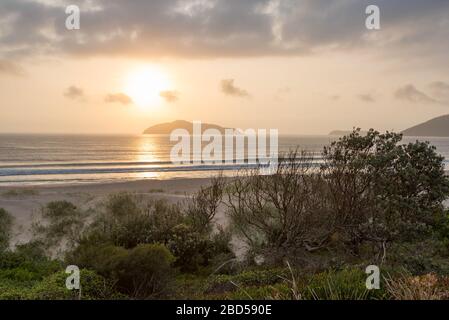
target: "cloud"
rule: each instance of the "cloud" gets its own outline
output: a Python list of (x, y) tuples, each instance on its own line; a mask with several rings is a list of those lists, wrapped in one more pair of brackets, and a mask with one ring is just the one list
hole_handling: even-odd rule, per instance
[(107, 103), (119, 103), (124, 105), (128, 105), (133, 103), (133, 100), (127, 95), (123, 93), (117, 93), (115, 94), (110, 94), (106, 95), (105, 99), (103, 100)]
[(330, 99), (333, 101), (337, 101), (341, 99), (341, 96), (339, 95), (330, 95), (329, 98)]
[(403, 100), (414, 103), (436, 104), (440, 103), (439, 101), (435, 99), (421, 91), (420, 91), (413, 85), (411, 83), (400, 88), (396, 91), (394, 95), (396, 99)]
[[(309, 54), (325, 50), (342, 50), (361, 47), (399, 49), (402, 55), (411, 51), (414, 56), (417, 50), (427, 50), (430, 57), (447, 52), (449, 32), (447, 17), (449, 0), (342, 0), (338, 1), (316, 0), (156, 0), (149, 1), (137, 0), (92, 0), (86, 1), (74, 0), (72, 4), (79, 4), (81, 8), (81, 30), (69, 31), (65, 28), (65, 1), (19, 0), (1, 0), (0, 5), (0, 54), (7, 56), (28, 56), (32, 54), (47, 54), (64, 53), (78, 55), (172, 56), (193, 57), (231, 57), (294, 55)], [(381, 9), (382, 31), (376, 33), (376, 42), (369, 37), (374, 34), (365, 28), (365, 7), (370, 4), (378, 4)]]
[(74, 100), (83, 98), (84, 97), (84, 93), (82, 89), (78, 87), (74, 86), (70, 86), (64, 91), (64, 95), (66, 98)]
[(249, 97), (249, 93), (245, 90), (237, 87), (234, 84), (234, 79), (223, 79), (221, 82), (221, 89), (224, 94), (237, 97)]
[(0, 74), (2, 73), (17, 76), (23, 76), (25, 73), (23, 69), (21, 67), (14, 63), (10, 61), (6, 60), (0, 60)]
[(434, 81), (436, 82), (432, 82), (429, 86), (432, 91), (433, 95), (437, 97), (446, 101), (449, 101), (449, 84), (442, 81)]
[(178, 101), (179, 97), (179, 93), (175, 91), (164, 91), (160, 92), (160, 97), (164, 98), (166, 102), (171, 103)]
[(358, 98), (361, 100), (368, 103), (372, 103), (376, 101), (374, 97), (370, 94), (360, 94), (359, 93)]

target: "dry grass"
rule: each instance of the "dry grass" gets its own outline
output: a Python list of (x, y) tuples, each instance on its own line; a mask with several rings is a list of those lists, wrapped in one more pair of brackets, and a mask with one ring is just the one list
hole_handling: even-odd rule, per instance
[(37, 190), (31, 189), (9, 189), (11, 190), (4, 191), (1, 195), (4, 197), (18, 197), (33, 196), (38, 194), (39, 193)]
[(398, 300), (445, 300), (449, 299), (449, 278), (440, 277), (434, 274), (428, 274), (420, 276), (412, 276), (404, 274), (397, 278), (389, 278), (385, 281), (387, 290), (393, 299)]

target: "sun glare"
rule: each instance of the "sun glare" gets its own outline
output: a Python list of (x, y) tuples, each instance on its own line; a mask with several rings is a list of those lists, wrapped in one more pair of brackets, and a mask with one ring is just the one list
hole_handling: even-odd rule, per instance
[(157, 106), (161, 101), (160, 92), (170, 89), (170, 82), (168, 76), (158, 69), (153, 67), (144, 67), (133, 71), (126, 77), (124, 91), (134, 102), (138, 106), (142, 108), (151, 108)]

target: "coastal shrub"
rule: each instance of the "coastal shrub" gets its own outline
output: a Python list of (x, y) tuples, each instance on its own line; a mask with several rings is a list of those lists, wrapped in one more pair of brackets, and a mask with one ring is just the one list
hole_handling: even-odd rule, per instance
[(400, 268), (409, 272), (413, 275), (420, 275), (432, 273), (449, 276), (449, 252), (447, 243), (434, 236), (417, 241), (393, 243), (389, 250), (389, 257), (388, 264), (395, 268)]
[(0, 281), (0, 300), (25, 300), (27, 297), (27, 293), (29, 289), (18, 286), (16, 283), (10, 283), (2, 281), (1, 283)]
[(13, 220), (12, 216), (5, 210), (2, 208), (0, 208), (0, 252), (6, 250), (9, 246), (10, 239), (11, 235), (11, 231)]
[(187, 207), (186, 214), (190, 224), (199, 232), (210, 232), (212, 228), (212, 223), (216, 215), (223, 198), (226, 185), (224, 177), (221, 174), (212, 178), (211, 182), (208, 186), (204, 187), (203, 186), (192, 196), (191, 201), (188, 202)]
[(258, 169), (246, 171), (232, 181), (226, 190), (227, 196), (226, 204), (228, 208), (227, 212), (231, 220), (233, 228), (239, 236), (243, 238), (253, 252), (263, 248), (271, 248), (274, 252), (281, 253), (284, 249), (295, 248), (301, 248), (311, 251), (321, 248), (333, 231), (333, 219), (330, 215), (327, 204), (327, 199), (320, 175), (312, 167), (313, 156), (305, 152), (293, 151), (280, 157), (276, 172), (271, 175), (261, 175)]
[(218, 226), (216, 231), (212, 232), (209, 236), (210, 256), (208, 259), (208, 263), (214, 268), (214, 272), (226, 273), (230, 273), (234, 272), (238, 264), (236, 257), (231, 247), (231, 241), (233, 236), (232, 232), (229, 227), (222, 227)]
[(170, 289), (170, 286), (174, 278), (174, 269), (171, 267), (175, 259), (173, 255), (169, 252), (167, 248), (162, 245), (154, 244), (140, 245), (129, 251), (129, 253), (121, 259), (118, 265), (117, 280), (117, 288), (122, 292), (134, 298), (141, 299), (148, 299), (161, 298), (167, 295)]
[(246, 270), (234, 275), (215, 275), (208, 281), (208, 285), (207, 292), (219, 292), (223, 290), (220, 288), (230, 288), (235, 290), (239, 287), (269, 286), (283, 281), (283, 277), (287, 276), (287, 271), (282, 268), (272, 268), (274, 269), (250, 270)]
[(39, 243), (28, 243), (30, 244), (18, 245), (14, 251), (5, 251), (0, 254), (0, 282), (6, 282), (15, 283), (20, 286), (28, 286), (61, 269), (61, 266), (59, 262), (48, 258), (45, 254)]
[(11, 190), (4, 191), (2, 194), (2, 196), (7, 197), (21, 197), (37, 195), (39, 193), (37, 190), (31, 189), (9, 189)]
[(202, 267), (209, 266), (214, 260), (214, 264), (218, 264), (235, 257), (229, 247), (230, 235), (227, 231), (220, 229), (216, 232), (212, 234), (206, 234), (196, 231), (194, 226), (186, 224), (179, 224), (171, 230), (170, 238), (167, 244), (168, 249), (173, 253), (176, 258), (175, 266), (180, 268), (181, 272), (196, 272)]
[(94, 217), (92, 222), (83, 233), (84, 243), (88, 237), (90, 242), (105, 243), (126, 247), (132, 247), (136, 245), (145, 238), (147, 230), (146, 216), (144, 216), (138, 204), (138, 200), (136, 196), (129, 193), (123, 192), (109, 195), (98, 214)]
[(90, 269), (95, 271), (99, 274), (110, 279), (115, 279), (119, 270), (119, 265), (124, 258), (128, 255), (128, 250), (121, 247), (114, 246), (109, 244), (100, 244), (102, 245), (93, 244), (87, 241), (82, 241), (80, 245), (66, 255), (66, 259), (65, 260), (67, 265), (76, 265), (82, 268)]
[(394, 278), (388, 277), (385, 281), (388, 293), (392, 299), (397, 300), (445, 300), (449, 299), (449, 277), (442, 277), (432, 273), (419, 276), (412, 276), (409, 274), (405, 273), (400, 276)]
[(245, 301), (250, 300), (296, 300), (292, 295), (291, 290), (286, 284), (282, 283), (276, 283), (278, 284), (263, 286), (249, 286), (251, 287), (241, 286), (237, 287), (235, 290), (227, 292), (222, 294), (205, 296), (215, 299), (228, 300), (241, 300)]
[(55, 201), (49, 203), (41, 209), (41, 221), (34, 223), (32, 227), (35, 239), (41, 242), (49, 249), (55, 248), (60, 249), (64, 246), (73, 247), (79, 240), (86, 223), (86, 213), (82, 211), (73, 204), (67, 201)]
[(207, 252), (211, 250), (208, 245), (210, 244), (201, 234), (195, 231), (191, 226), (184, 224), (176, 225), (171, 232), (170, 238), (167, 245), (176, 258), (175, 266), (180, 267), (181, 271), (188, 272), (196, 271), (201, 266), (207, 264)]
[[(212, 262), (221, 263), (220, 258), (226, 259), (232, 254), (229, 248), (230, 234), (219, 228), (215, 230), (204, 225), (200, 227), (192, 221), (192, 215), (187, 214), (176, 204), (171, 204), (164, 200), (155, 200), (145, 201), (134, 195), (126, 193), (110, 196), (106, 203), (105, 211), (98, 215), (84, 233), (79, 246), (71, 254), (77, 256), (79, 261), (80, 256), (87, 254), (90, 258), (90, 251), (94, 252), (98, 246), (100, 251), (106, 246), (122, 247), (126, 249), (132, 249), (141, 244), (163, 244), (175, 255), (176, 259), (175, 267), (179, 267), (182, 271), (195, 272), (201, 267), (206, 266)], [(96, 266), (84, 265), (99, 270)]]
[(44, 218), (51, 219), (55, 219), (63, 217), (72, 216), (77, 214), (77, 207), (73, 204), (69, 202), (64, 200), (65, 201), (56, 201), (48, 203), (42, 210), (42, 214)]
[(70, 290), (66, 288), (66, 280), (68, 275), (63, 271), (55, 273), (45, 278), (30, 289), (25, 295), (26, 299), (37, 300), (92, 300), (115, 299), (122, 298), (115, 290), (112, 282), (104, 278), (90, 270), (82, 269), (80, 272), (80, 290)]
[(444, 172), (443, 157), (437, 154), (435, 147), (426, 142), (399, 144), (403, 135), (389, 132), (381, 134), (373, 129), (363, 136), (358, 129), (323, 149), (324, 163), (321, 168), (331, 195), (330, 202), (338, 228), (356, 254), (361, 243), (369, 242), (376, 246), (379, 259), (385, 261), (388, 246), (394, 241), (407, 241), (430, 234), (443, 214), (443, 202), (449, 194), (449, 184)]
[(116, 284), (117, 290), (122, 293), (134, 298), (141, 299), (158, 298), (163, 296), (169, 292), (170, 285), (175, 273), (172, 267), (175, 258), (165, 246), (158, 244), (141, 244), (132, 249), (127, 249), (111, 245), (102, 245), (98, 246), (90, 243), (82, 243), (77, 248), (67, 255), (66, 263), (93, 270)]
[(140, 244), (153, 243), (167, 243), (170, 237), (171, 231), (176, 225), (184, 223), (185, 218), (178, 205), (173, 205), (164, 200), (159, 200), (143, 201), (136, 196), (128, 193), (121, 193), (119, 194), (110, 196), (105, 206), (105, 211), (98, 215), (88, 229), (85, 235), (90, 237), (92, 241), (97, 240), (101, 242), (107, 241), (113, 245), (120, 246), (127, 248), (132, 248)]
[(121, 193), (111, 194), (108, 198), (105, 205), (106, 211), (110, 216), (110, 217), (118, 220), (122, 220), (128, 217), (136, 215), (140, 213), (140, 209), (136, 200), (135, 196), (130, 193), (124, 192)]
[(160, 243), (167, 244), (171, 237), (172, 231), (177, 225), (184, 224), (186, 220), (183, 212), (178, 204), (171, 204), (164, 200), (157, 200), (149, 203), (148, 204), (145, 209), (149, 217), (150, 229), (150, 233), (149, 242), (156, 242)]
[(303, 298), (309, 300), (357, 300), (380, 299), (385, 295), (385, 291), (381, 290), (368, 290), (365, 283), (367, 275), (362, 270), (354, 268), (349, 268), (338, 271), (331, 270), (311, 276), (306, 280), (301, 293)]
[(246, 300), (250, 299), (265, 300), (263, 299), (278, 300), (297, 300), (300, 298), (291, 285), (291, 281), (287, 279), (291, 276), (289, 269), (284, 268), (273, 268), (269, 269), (254, 269), (250, 270), (244, 269), (240, 272), (232, 275), (216, 275), (212, 277), (207, 281), (207, 285), (204, 289), (205, 298), (219, 299)]
[(365, 136), (358, 129), (325, 147), (322, 153), (323, 162), (319, 167), (313, 166), (314, 159), (309, 153), (294, 151), (280, 157), (278, 168), (273, 175), (261, 175), (259, 170), (248, 169), (232, 180), (226, 190), (225, 204), (235, 232), (249, 246), (248, 254), (255, 255), (261, 252), (279, 263), (294, 252), (314, 252), (324, 248), (342, 248), (350, 255), (358, 257), (365, 253), (375, 257), (376, 262), (386, 262), (389, 248), (396, 242), (411, 242), (431, 236), (440, 229), (445, 217), (443, 202), (449, 195), (449, 181), (444, 172), (443, 157), (437, 154), (435, 147), (426, 142), (400, 144), (403, 135), (388, 132), (383, 134), (370, 129)]
[(446, 210), (444, 215), (439, 222), (438, 227), (436, 231), (436, 235), (440, 241), (442, 241), (446, 246), (446, 252), (449, 256), (449, 210)]
[(29, 290), (35, 285), (47, 277), (62, 269), (60, 262), (50, 259), (46, 256), (41, 244), (34, 242), (29, 243), (16, 246), (15, 251), (9, 250), (0, 252), (0, 300), (17, 300), (28, 299)]

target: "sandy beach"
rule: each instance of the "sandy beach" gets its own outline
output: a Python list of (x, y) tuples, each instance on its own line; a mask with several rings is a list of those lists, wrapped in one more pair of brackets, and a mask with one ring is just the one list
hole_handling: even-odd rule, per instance
[(176, 202), (181, 201), (197, 190), (200, 186), (208, 184), (210, 180), (206, 178), (198, 178), (194, 179), (149, 180), (128, 181), (122, 182), (69, 185), (52, 185), (9, 187), (0, 187), (0, 207), (8, 211), (14, 218), (14, 228), (13, 245), (25, 242), (31, 238), (30, 229), (32, 222), (39, 212), (42, 206), (52, 201), (56, 201), (65, 200), (71, 202), (84, 210), (93, 209), (100, 203), (110, 194), (121, 192), (128, 192), (135, 193), (150, 198), (164, 198), (171, 202)]

